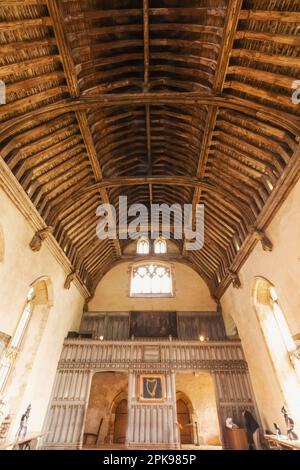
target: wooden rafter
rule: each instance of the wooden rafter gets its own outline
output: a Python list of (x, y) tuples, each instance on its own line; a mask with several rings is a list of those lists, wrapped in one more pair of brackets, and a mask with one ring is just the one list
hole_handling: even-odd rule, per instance
[[(70, 49), (68, 45), (64, 30), (64, 18), (59, 4), (59, 0), (47, 0), (47, 5), (50, 16), (52, 19), (54, 31), (62, 61), (70, 93), (73, 98), (78, 98), (80, 93), (74, 65)], [(100, 182), (102, 179), (102, 174), (92, 136), (88, 123), (87, 117), (85, 111), (76, 111), (76, 115), (83, 140), (85, 144), (96, 182)], [(109, 204), (109, 200), (107, 192), (105, 189), (100, 189), (100, 196), (103, 203)], [(121, 256), (122, 251), (118, 239), (113, 240), (117, 256)]]
[[(179, 105), (189, 106), (208, 105), (208, 106), (221, 107), (239, 111), (257, 118), (262, 118), (282, 125), (291, 131), (297, 133), (300, 128), (300, 117), (293, 115), (292, 111), (290, 112), (283, 111), (279, 113), (276, 109), (268, 105), (250, 101), (246, 99), (224, 95), (219, 96), (213, 95), (208, 96), (201, 93), (190, 93), (178, 92), (158, 93), (151, 92), (147, 93), (131, 93), (119, 95), (109, 94), (104, 94), (97, 96), (65, 100), (54, 105), (48, 105), (36, 110), (25, 113), (21, 116), (12, 119), (2, 126), (0, 137), (9, 136), (9, 132), (14, 129), (19, 125), (26, 124), (29, 119), (37, 118), (44, 115), (53, 116), (66, 113), (70, 111), (83, 110), (102, 107), (105, 108), (112, 107), (126, 107), (141, 104), (171, 105), (175, 103)], [(9, 104), (0, 106), (0, 118), (9, 111)]]
[[(143, 0), (143, 18), (144, 40), (144, 83), (143, 92), (149, 92), (149, 85), (150, 87), (149, 78), (150, 59), (149, 36), (149, 0)], [(148, 171), (148, 176), (152, 176), (152, 160), (151, 137), (151, 109), (149, 104), (146, 104), (145, 108), (146, 118), (146, 127), (147, 149)], [(152, 198), (153, 200), (152, 191), (152, 186), (153, 185), (149, 184), (149, 194), (150, 204), (152, 204)]]
[(0, 107), (0, 124), (1, 157), (45, 222), (38, 230), (53, 225), (53, 238), (70, 261), (71, 271), (77, 269), (81, 280), (92, 292), (98, 278), (118, 260), (118, 242), (102, 241), (96, 237), (96, 209), (100, 197), (117, 207), (119, 194), (127, 194), (129, 204), (146, 203), (154, 197), (156, 203), (204, 203), (206, 207), (205, 245), (203, 249), (187, 255), (193, 267), (220, 296), (266, 228), (273, 213), (297, 179), (297, 141), (300, 131), (299, 107), (291, 99), (293, 82), (300, 74), (298, 29), (299, 9), (286, 3), (284, 11), (277, 11), (271, 2), (261, 10), (241, 9), (241, 1), (210, 1), (197, 9), (190, 0), (183, 2), (162, 0), (157, 9), (145, 0), (136, 8), (120, 8), (118, 2), (111, 0), (110, 9), (104, 8), (102, 2), (69, 0), (1, 0), (0, 5), (1, 21), (0, 30), (10, 32), (0, 36), (0, 49), (4, 59), (0, 65), (0, 77), (6, 84), (7, 104)]
[[(228, 6), (226, 21), (223, 30), (223, 38), (213, 85), (213, 92), (217, 95), (222, 93), (231, 52), (233, 42), (239, 19), (242, 6), (243, 0), (230, 0)], [(209, 109), (207, 123), (205, 129), (203, 138), (201, 142), (201, 147), (198, 164), (197, 173), (197, 178), (203, 178), (207, 162), (208, 154), (211, 143), (213, 132), (215, 128), (219, 107), (216, 106)], [(193, 199), (193, 222), (195, 218), (195, 207), (199, 202), (201, 194), (201, 188), (196, 188)], [(185, 244), (183, 247), (183, 253), (185, 253)]]

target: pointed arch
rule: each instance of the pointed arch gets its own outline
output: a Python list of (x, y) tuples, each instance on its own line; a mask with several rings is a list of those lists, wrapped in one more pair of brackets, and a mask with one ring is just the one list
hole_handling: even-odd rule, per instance
[(176, 394), (177, 421), (178, 423), (181, 444), (194, 444), (194, 411), (192, 403), (185, 393), (178, 391)]

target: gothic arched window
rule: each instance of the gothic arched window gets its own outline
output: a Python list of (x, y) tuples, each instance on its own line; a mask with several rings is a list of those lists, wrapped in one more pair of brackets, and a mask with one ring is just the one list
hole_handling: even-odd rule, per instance
[(143, 237), (139, 239), (137, 243), (137, 253), (140, 254), (149, 254), (150, 250), (150, 244), (148, 239), (144, 237)]
[(284, 314), (280, 305), (275, 287), (266, 279), (258, 277), (256, 280), (254, 290), (254, 303), (258, 317), (267, 345), (276, 368), (284, 367), (284, 362), (289, 359), (294, 368), (299, 380), (300, 378), (300, 352), (294, 340)]
[(131, 296), (139, 296), (143, 297), (152, 296), (172, 296), (172, 283), (171, 268), (165, 265), (150, 263), (148, 264), (138, 265), (134, 266), (132, 270), (131, 283)]
[(49, 311), (52, 304), (52, 295), (51, 282), (49, 278), (44, 278), (40, 278), (33, 283), (28, 292), (27, 297), (19, 318), (14, 332), (10, 339), (7, 343), (0, 360), (0, 395), (7, 387), (14, 386), (14, 382), (20, 376), (26, 385), (26, 374), (28, 374), (27, 364), (34, 362), (47, 320)]
[(10, 371), (12, 367), (21, 344), (22, 340), (30, 319), (33, 309), (33, 301), (35, 296), (35, 292), (34, 288), (30, 288), (27, 297), (26, 302), (19, 320), (15, 331), (10, 341), (7, 349), (5, 353), (2, 358), (0, 366), (0, 392), (4, 387), (6, 382)]
[(166, 254), (167, 252), (167, 244), (166, 240), (162, 237), (160, 237), (156, 239), (154, 243), (154, 253), (157, 254)]

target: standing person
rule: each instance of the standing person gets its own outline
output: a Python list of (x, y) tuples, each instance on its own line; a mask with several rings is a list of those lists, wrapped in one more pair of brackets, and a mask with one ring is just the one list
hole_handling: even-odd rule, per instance
[(250, 411), (243, 409), (242, 414), (244, 418), (248, 436), (249, 439), (250, 437), (252, 441), (253, 440), (255, 450), (260, 450), (261, 448), (260, 444), (259, 431), (259, 426), (257, 422)]

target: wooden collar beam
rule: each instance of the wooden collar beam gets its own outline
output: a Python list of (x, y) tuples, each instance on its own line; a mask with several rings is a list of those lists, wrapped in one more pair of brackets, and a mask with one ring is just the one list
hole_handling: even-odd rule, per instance
[[(44, 106), (36, 110), (28, 112), (10, 120), (2, 126), (0, 134), (0, 141), (12, 135), (18, 130), (24, 126), (28, 126), (31, 122), (34, 123), (42, 118), (49, 119), (62, 114), (102, 107), (104, 108), (114, 106), (124, 107), (149, 104), (156, 105), (168, 105), (199, 106), (204, 105), (228, 108), (256, 118), (270, 121), (297, 135), (300, 131), (300, 118), (291, 113), (283, 112), (278, 113), (276, 109), (244, 99), (221, 95), (205, 95), (201, 93), (187, 92), (156, 93), (152, 92), (146, 92), (144, 93), (108, 94), (103, 94), (95, 96), (82, 96), (76, 99), (69, 99), (58, 102), (54, 104)], [(9, 111), (9, 104), (0, 106), (0, 117)]]

